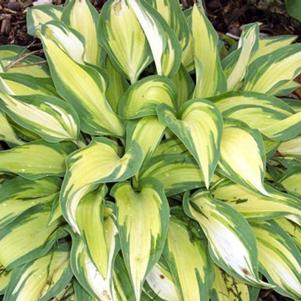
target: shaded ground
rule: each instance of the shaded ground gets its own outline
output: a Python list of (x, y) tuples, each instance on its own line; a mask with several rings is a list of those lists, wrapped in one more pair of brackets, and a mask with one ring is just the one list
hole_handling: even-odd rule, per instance
[[(218, 31), (225, 33), (230, 33), (238, 36), (240, 33), (240, 25), (257, 21), (262, 22), (261, 31), (270, 35), (291, 34), (298, 35), (301, 42), (301, 28), (300, 23), (287, 15), (285, 10), (284, 1), (278, 0), (206, 0), (205, 5), (209, 17)], [(10, 44), (27, 45), (32, 41), (31, 37), (26, 34), (26, 23), (24, 11), (32, 4), (33, 0), (0, 0), (0, 44)], [(106, 0), (92, 0), (93, 3), (99, 10)], [(183, 6), (188, 7), (193, 4), (193, 0), (182, 0)], [(53, 2), (60, 5), (65, 0), (54, 0)]]
[[(299, 36), (298, 40), (301, 41), (301, 24), (297, 21), (287, 15), (285, 10), (284, 1), (278, 0), (206, 0), (205, 5), (207, 13), (214, 26), (219, 32), (226, 33), (230, 33), (236, 36), (240, 36), (240, 26), (247, 23), (255, 22), (261, 22), (261, 32), (271, 35), (291, 34)], [(32, 0), (0, 0), (0, 45), (7, 44), (14, 44), (26, 46), (33, 50), (39, 48), (39, 41), (33, 41), (32, 37), (28, 36), (26, 30), (26, 26), (25, 13), (27, 8), (32, 5)], [(271, 291), (262, 291), (258, 300), (261, 301), (279, 301), (277, 300), (287, 301), (292, 299), (282, 297)], [(91, 0), (97, 9), (100, 9), (105, 0)], [(182, 0), (183, 7), (188, 7), (193, 4), (194, 0)], [(62, 4), (65, 0), (54, 0), (54, 4)]]

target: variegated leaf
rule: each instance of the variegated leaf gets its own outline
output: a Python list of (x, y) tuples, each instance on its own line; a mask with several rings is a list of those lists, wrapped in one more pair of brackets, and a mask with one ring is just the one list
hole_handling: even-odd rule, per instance
[[(157, 146), (160, 142), (164, 133), (165, 127), (157, 118), (156, 116), (149, 116), (141, 118), (137, 121), (130, 121), (127, 126), (127, 136), (126, 145), (129, 150), (133, 142), (140, 146), (143, 154), (143, 158), (149, 158), (154, 151)], [(144, 138), (147, 137), (147, 139)]]
[(190, 31), (184, 14), (178, 1), (176, 0), (152, 0), (152, 3), (155, 8), (160, 14), (164, 19), (169, 26), (175, 33), (178, 40), (181, 46), (182, 50), (187, 46), (189, 39), (190, 35)]
[[(23, 144), (28, 142), (32, 142), (40, 140), (40, 137), (36, 134), (28, 130), (14, 122), (10, 119), (9, 121), (14, 130), (20, 139), (21, 139), (25, 142)], [(64, 143), (66, 143), (65, 141)]]
[(248, 91), (252, 91), (264, 93), (271, 95), (275, 95), (280, 90), (284, 84), (293, 79), (300, 73), (300, 67), (298, 63), (301, 58), (301, 44), (295, 44), (283, 47), (271, 53), (260, 57), (250, 64), (248, 68), (243, 90)]
[(181, 142), (180, 140), (175, 137), (174, 137), (167, 140), (164, 140), (159, 144), (154, 152), (153, 157), (162, 155), (183, 154), (188, 154), (188, 150), (186, 148)]
[(133, 10), (142, 28), (149, 43), (158, 74), (168, 76), (174, 76), (180, 67), (181, 61), (181, 47), (178, 41), (175, 33), (157, 11), (145, 0), (128, 0), (129, 5)]
[(301, 133), (301, 112), (295, 113), (291, 107), (283, 101), (277, 98), (259, 93), (251, 92), (240, 92), (236, 93), (228, 93), (219, 97), (215, 97), (212, 99), (216, 105), (222, 112), (225, 117), (242, 121), (251, 127), (257, 129), (266, 136), (271, 139), (279, 141), (287, 140), (292, 138)]
[(180, 108), (182, 104), (192, 98), (193, 93), (195, 86), (195, 85), (191, 77), (183, 65), (182, 65), (177, 73), (172, 79), (175, 84), (177, 91), (177, 108)]
[(169, 301), (177, 301), (181, 300), (179, 299), (176, 286), (171, 274), (165, 263), (164, 265), (161, 259), (152, 269), (148, 274), (146, 278), (147, 283), (150, 287), (156, 296), (160, 297), (162, 300)]
[[(97, 301), (99, 300), (92, 295), (87, 292), (78, 282), (79, 281), (73, 280), (73, 285), (74, 295), (71, 295), (71, 299), (72, 297), (74, 298), (69, 301), (83, 301), (81, 300), (90, 301)], [(68, 301), (70, 300), (65, 300)]]
[(79, 133), (79, 122), (77, 114), (73, 108), (67, 103), (56, 97), (42, 95), (26, 96), (12, 96), (0, 92), (0, 106), (15, 122), (40, 136), (45, 140), (49, 142), (58, 142), (64, 140), (70, 140), (77, 141)]
[[(191, 31), (187, 46), (185, 48), (182, 53), (182, 64), (188, 72), (190, 72), (194, 71), (195, 67), (194, 60), (194, 52), (193, 37)], [(190, 18), (190, 22), (186, 21), (188, 22), (190, 27), (191, 27), (191, 16)]]
[(216, 97), (212, 98), (218, 109), (222, 112), (224, 116), (242, 121), (249, 125), (250, 127), (258, 129), (263, 132), (265, 128), (278, 121), (286, 118), (290, 116), (294, 113), (293, 109), (283, 101), (275, 97), (265, 95), (261, 93), (251, 92), (232, 92)]
[(115, 263), (113, 273), (113, 296), (114, 300), (123, 301), (135, 301), (135, 296), (130, 277), (129, 276), (128, 272), (121, 254), (116, 255)]
[[(192, 31), (193, 41), (194, 57), (196, 72), (196, 85), (194, 93), (194, 96), (199, 98), (208, 97), (219, 94), (226, 91), (227, 87), (227, 83), (222, 69), (217, 46), (218, 42), (218, 36), (215, 30), (203, 11), (203, 8), (195, 4), (192, 10)], [(202, 37), (200, 42), (200, 37)]]
[(234, 182), (250, 188), (263, 194), (269, 195), (264, 186), (265, 160), (265, 151), (262, 137), (258, 131), (249, 128), (242, 123), (237, 123), (232, 121), (226, 123), (224, 127), (220, 151), (221, 154), (219, 164), (222, 173), (228, 178)]
[[(4, 72), (9, 73), (18, 73), (25, 74), (33, 76), (40, 78), (49, 78), (49, 73), (48, 68), (42, 58), (33, 54), (29, 54), (27, 49), (23, 47), (15, 45), (2, 45), (0, 48), (0, 64)], [(11, 64), (19, 58), (24, 54), (23, 59), (17, 64)]]
[[(102, 74), (97, 70), (90, 66), (81, 65), (72, 60), (55, 42), (44, 35), (41, 35), (43, 46), (50, 68), (52, 74), (52, 78), (59, 94), (76, 109), (80, 118), (81, 128), (84, 132), (91, 134), (107, 134), (122, 136), (124, 132), (123, 126), (117, 116), (111, 108), (106, 99), (106, 83)], [(84, 3), (84, 0), (79, 2)]]
[(107, 191), (106, 186), (101, 186), (100, 188), (87, 194), (86, 196), (82, 198), (76, 210), (76, 221), (78, 226), (80, 230), (80, 233), (87, 247), (87, 250), (90, 257), (97, 269), (101, 274), (104, 279), (107, 275), (108, 267), (108, 253), (106, 243), (104, 228), (103, 218), (102, 213), (103, 209), (102, 207), (103, 199)]
[(12, 278), (6, 291), (4, 298), (5, 301), (28, 300), (33, 300), (46, 301), (58, 295), (65, 287), (72, 278), (72, 273), (69, 264), (69, 247), (66, 245), (61, 245), (46, 255), (18, 268), (14, 269), (12, 273)]
[(116, 201), (117, 213), (117, 219), (122, 250), (126, 265), (129, 272), (134, 289), (136, 301), (140, 299), (143, 283), (147, 274), (159, 259), (164, 246), (165, 239), (167, 234), (167, 229), (169, 217), (169, 206), (162, 187), (152, 180), (144, 183), (142, 182), (138, 193), (134, 190), (129, 182), (120, 183), (115, 186), (111, 192)]
[(182, 53), (182, 63), (185, 68), (188, 71), (186, 72), (190, 72), (194, 71), (195, 67), (194, 62), (194, 47), (193, 36), (191, 31), (192, 25), (192, 9), (183, 10), (186, 18), (186, 21), (190, 30), (190, 34), (189, 37), (188, 42)]
[(229, 61), (232, 63), (227, 67), (231, 70), (228, 71), (229, 75), (227, 77), (227, 88), (229, 91), (235, 89), (240, 81), (242, 80), (245, 75), (247, 67), (252, 56), (257, 49), (258, 48), (259, 30), (258, 24), (254, 23), (256, 24), (251, 24), (244, 26), (240, 39), (238, 43), (238, 49), (229, 55)]
[(301, 156), (301, 138), (300, 136), (293, 139), (286, 141), (282, 142), (277, 149), (279, 153), (283, 156)]
[(0, 111), (0, 140), (3, 140), (9, 143), (16, 144), (14, 145), (19, 145), (23, 144), (22, 140), (20, 139), (19, 139), (14, 130), (8, 121), (7, 118), (4, 113)]
[(301, 84), (297, 82), (293, 79), (292, 80), (285, 83), (284, 83), (276, 94), (276, 96), (282, 97), (287, 96), (292, 93), (296, 90), (301, 87)]
[(85, 48), (84, 41), (83, 37), (74, 30), (69, 28), (61, 22), (55, 21), (46, 23), (43, 27), (43, 33), (45, 36), (53, 41), (63, 50), (75, 61), (80, 64), (84, 64), (84, 54)]
[(196, 232), (192, 231), (186, 223), (173, 216), (170, 221), (166, 246), (164, 252), (164, 257), (168, 265), (177, 288), (178, 300), (185, 301), (195, 300), (206, 301), (209, 299), (209, 291), (213, 281), (213, 275), (212, 264), (207, 253), (207, 245)]
[(256, 299), (251, 294), (247, 285), (243, 283), (239, 282), (234, 278), (225, 273), (224, 271), (215, 266), (214, 271), (215, 276), (213, 286), (211, 292), (211, 300), (214, 301), (254, 301), (258, 300)]
[(259, 46), (255, 54), (251, 57), (251, 62), (264, 55), (269, 54), (275, 51), (291, 44), (296, 40), (297, 36), (283, 35), (279, 36), (271, 36), (263, 37), (259, 39)]
[(251, 219), (272, 219), (281, 216), (286, 216), (292, 214), (292, 215), (301, 216), (301, 204), (299, 200), (293, 196), (285, 193), (280, 192), (266, 184), (266, 188), (269, 193), (269, 196), (264, 196), (237, 184), (232, 183), (228, 181), (223, 181), (214, 187), (213, 194), (215, 198), (225, 201), (246, 218)]
[(65, 170), (65, 159), (67, 154), (75, 149), (75, 145), (65, 144), (51, 144), (41, 141), (37, 141), (35, 142), (29, 143), (4, 151), (0, 151), (0, 171), (17, 174), (25, 178), (33, 180), (47, 176), (60, 176), (64, 174)]
[[(173, 195), (204, 186), (204, 181), (200, 170), (195, 162), (191, 157), (187, 155), (171, 154), (163, 154), (155, 157), (149, 160), (143, 170), (139, 175), (139, 179), (143, 180), (147, 178), (152, 178), (160, 181), (164, 188), (166, 195)], [(215, 176), (212, 180), (216, 180)]]
[(301, 133), (301, 112), (298, 112), (282, 120), (280, 120), (266, 127), (262, 130), (264, 134), (265, 135), (270, 138), (276, 140), (281, 140), (279, 141), (288, 140), (294, 138)]
[(118, 107), (120, 100), (122, 96), (125, 92), (128, 89), (129, 85), (127, 81), (123, 75), (117, 70), (109, 58), (107, 56), (105, 63), (105, 68), (106, 72), (108, 75), (109, 79), (106, 94), (108, 100), (111, 106), (115, 113), (119, 112), (118, 111)]
[[(121, 157), (119, 157), (117, 144), (106, 138), (94, 138), (90, 145), (77, 151), (72, 153), (66, 160), (67, 170), (63, 183), (61, 194), (61, 201), (62, 211), (66, 219), (75, 231), (79, 233), (79, 230), (75, 220), (76, 209), (81, 198), (89, 192), (95, 189), (97, 185), (101, 183), (118, 182), (126, 180), (136, 174), (142, 162), (142, 152), (140, 148), (136, 143), (132, 143), (132, 147)], [(86, 175), (83, 178), (82, 174)]]
[(0, 261), (3, 266), (10, 269), (11, 268), (31, 261), (47, 252), (57, 238), (60, 238), (59, 232), (55, 232), (61, 221), (57, 221), (48, 226), (48, 224), (50, 211), (49, 206), (39, 205), (26, 211), (18, 217), (11, 223), (4, 228), (0, 230)]
[(113, 300), (112, 289), (112, 271), (115, 258), (119, 250), (119, 245), (118, 232), (115, 223), (115, 218), (112, 213), (110, 206), (106, 206), (104, 213), (104, 219), (103, 223), (106, 243), (108, 254), (108, 260), (106, 278), (104, 278), (92, 261), (89, 255), (87, 247), (78, 235), (72, 234), (72, 247), (70, 257), (71, 265), (73, 273), (76, 278), (81, 285), (83, 287), (88, 291), (90, 295), (96, 297), (99, 301)]
[(274, 221), (293, 239), (293, 241), (300, 251), (301, 249), (301, 226), (298, 224), (290, 220), (288, 219), (290, 218), (279, 218)]
[(156, 115), (156, 108), (158, 105), (163, 103), (172, 107), (176, 107), (176, 88), (173, 82), (169, 79), (165, 77), (161, 76), (153, 75), (155, 76), (148, 76), (134, 84), (130, 86), (126, 92), (123, 96), (119, 104), (119, 113), (123, 118), (128, 119), (134, 119), (146, 116), (152, 115)]
[(256, 235), (258, 250), (258, 259), (263, 273), (270, 283), (277, 285), (274, 289), (283, 295), (288, 296), (294, 299), (301, 299), (301, 254), (295, 245), (293, 241), (285, 231), (273, 221), (266, 221), (261, 223), (252, 224), (253, 231)]
[(27, 30), (28, 34), (34, 36), (36, 35), (36, 31), (40, 29), (40, 26), (45, 24), (53, 20), (60, 20), (62, 15), (62, 9), (60, 6), (47, 4), (45, 5), (40, 5), (29, 7), (26, 14), (26, 20)]
[(58, 200), (59, 192), (61, 181), (57, 178), (52, 177), (38, 180), (34, 181), (31, 181), (18, 177), (13, 178), (13, 179), (5, 181), (0, 187), (0, 194), (1, 192), (0, 201), (1, 210), (0, 215), (0, 229), (4, 228), (8, 224), (25, 211), (39, 204), (43, 204), (52, 203)]
[(169, 128), (182, 142), (184, 144), (200, 166), (207, 189), (208, 188), (218, 161), (219, 159), (219, 152), (222, 134), (223, 124), (222, 116), (221, 115), (213, 103), (199, 99), (193, 99), (183, 105), (178, 119), (172, 110), (166, 106), (162, 105), (157, 108), (159, 120)]
[(57, 94), (53, 85), (52, 81), (48, 78), (41, 78), (37, 81), (36, 77), (26, 74), (12, 72), (10, 73), (0, 73), (0, 91), (12, 95), (31, 95), (35, 94), (48, 95), (52, 95), (56, 96)]
[(0, 263), (0, 294), (4, 294), (5, 290), (9, 283), (11, 278), (11, 271), (7, 271)]
[(97, 30), (98, 14), (95, 8), (89, 0), (70, 0), (65, 8), (63, 12), (62, 19), (69, 27), (75, 30), (83, 36), (85, 44), (85, 49), (84, 60), (91, 64), (98, 65), (100, 60), (101, 53), (98, 44)]
[(258, 275), (258, 268), (256, 242), (251, 228), (244, 218), (230, 206), (223, 202), (217, 200), (213, 200), (208, 192), (199, 191), (190, 197), (184, 198), (184, 208), (186, 213), (198, 222), (208, 239), (210, 255), (214, 262), (231, 276), (236, 277), (246, 283), (257, 286), (264, 286), (265, 284), (260, 279)]
[(301, 195), (301, 188), (300, 184), (301, 176), (301, 168), (298, 166), (297, 166), (287, 170), (285, 173), (283, 173), (281, 178), (280, 178), (278, 182), (285, 188), (285, 190), (300, 197)]
[(147, 39), (132, 8), (131, 8), (126, 0), (116, 1), (110, 0), (103, 7), (99, 25), (99, 36), (102, 45), (109, 55), (111, 60), (118, 66), (120, 70), (124, 72), (129, 79), (133, 83), (137, 81), (142, 71), (149, 65), (152, 60), (151, 52), (148, 43)]

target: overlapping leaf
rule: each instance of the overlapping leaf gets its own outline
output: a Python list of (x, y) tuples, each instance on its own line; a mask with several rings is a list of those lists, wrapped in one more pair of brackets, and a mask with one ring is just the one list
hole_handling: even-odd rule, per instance
[(209, 292), (213, 279), (213, 275), (212, 264), (207, 253), (207, 245), (196, 233), (194, 234), (190, 232), (188, 225), (174, 217), (172, 217), (170, 222), (164, 257), (166, 259), (170, 269), (173, 280), (177, 285), (178, 290), (178, 300), (188, 301), (191, 300), (208, 300), (209, 296)]
[[(64, 174), (65, 170), (65, 161), (67, 154), (71, 152), (75, 149), (74, 145), (68, 144), (52, 144), (41, 141), (38, 141), (29, 143), (7, 150), (0, 152), (0, 171), (21, 175), (22, 177), (33, 180), (47, 176), (60, 176)], [(44, 160), (46, 156), (47, 160)]]
[(200, 166), (207, 189), (208, 188), (218, 161), (219, 159), (219, 152), (222, 134), (223, 121), (219, 112), (213, 104), (207, 101), (199, 99), (196, 99), (186, 102), (181, 111), (179, 120), (171, 109), (166, 106), (161, 105), (158, 109), (158, 114), (159, 120), (169, 128), (182, 142), (184, 144)]
[(65, 140), (72, 140), (76, 142), (78, 140), (79, 130), (79, 120), (76, 112), (70, 105), (58, 98), (54, 97), (41, 95), (31, 96), (9, 96), (8, 94), (0, 93), (0, 107), (17, 123), (40, 136), (45, 140), (49, 142), (57, 142)]
[(50, 212), (49, 207), (41, 205), (40, 206), (36, 206), (26, 211), (4, 228), (0, 230), (0, 261), (3, 266), (10, 269), (13, 266), (17, 266), (23, 263), (29, 262), (48, 251), (57, 238), (60, 238), (60, 233), (56, 231), (61, 221), (57, 221), (48, 226)]
[(172, 81), (165, 77), (161, 76), (150, 76), (144, 78), (128, 88), (126, 92), (122, 97), (119, 104), (119, 113), (123, 118), (130, 119), (152, 115), (156, 115), (156, 110), (155, 110), (158, 105), (163, 103), (172, 107), (174, 107), (176, 103), (176, 92), (175, 87)]
[(258, 40), (259, 30), (257, 24), (252, 24), (245, 26), (238, 43), (238, 50), (231, 52), (229, 56), (225, 59), (223, 63), (226, 64), (225, 70), (228, 74), (227, 81), (227, 89), (230, 90), (234, 89), (237, 85), (243, 78), (246, 72), (247, 67), (253, 55), (256, 51), (258, 47)]
[(99, 14), (89, 0), (70, 0), (63, 6), (41, 5), (27, 9), (28, 32), (41, 40), (46, 55), (39, 57), (30, 52), (36, 44), (27, 48), (13, 45), (0, 46), (0, 294), (5, 294), (4, 300), (127, 301), (256, 301), (261, 288), (274, 288), (280, 294), (297, 300), (301, 299), (301, 241), (300, 164), (301, 104), (290, 94), (301, 85), (294, 80), (300, 72), (301, 49), (294, 36), (261, 37), (258, 24), (244, 25), (239, 42), (223, 34), (216, 34), (199, 0), (191, 9), (182, 9), (177, 0), (108, 0)]
[(125, 73), (132, 83), (136, 82), (142, 72), (152, 60), (151, 53), (147, 39), (143, 30), (135, 14), (128, 1), (122, 0), (120, 1), (108, 1), (104, 6), (100, 20), (99, 33), (100, 41), (112, 60), (119, 68), (119, 69)]
[[(173, 195), (193, 189), (198, 188), (204, 186), (204, 181), (200, 170), (195, 162), (191, 157), (187, 155), (185, 156), (177, 154), (170, 154), (168, 155), (159, 155), (148, 161), (144, 169), (139, 176), (140, 179), (152, 178), (157, 180), (161, 182), (167, 195)], [(179, 178), (181, 180), (179, 183)]]
[(181, 47), (177, 39), (175, 32), (170, 28), (166, 22), (156, 10), (144, 0), (128, 0), (130, 6), (133, 10), (144, 32), (149, 44), (156, 67), (158, 75), (173, 76), (178, 70), (181, 63)]
[(10, 282), (5, 295), (4, 300), (8, 301), (21, 300), (34, 300), (45, 301), (58, 295), (65, 287), (72, 278), (72, 273), (69, 264), (69, 248), (67, 245), (63, 245), (44, 256), (15, 270), (12, 274), (12, 281)]
[(271, 95), (275, 95), (278, 91), (282, 89), (282, 86), (296, 77), (300, 72), (300, 67), (298, 63), (301, 57), (301, 44), (293, 44), (276, 50), (270, 54), (265, 55), (260, 57), (250, 64), (248, 68), (244, 86), (244, 91), (254, 91), (264, 93)]
[[(192, 11), (192, 33), (193, 39), (194, 59), (196, 71), (196, 87), (194, 92), (194, 96), (200, 98), (208, 97), (219, 94), (226, 91), (227, 85), (224, 73), (222, 69), (217, 47), (218, 41), (218, 36), (216, 32), (208, 19), (205, 15), (203, 9), (195, 4)], [(202, 41), (199, 41), (200, 37), (202, 37)]]
[(225, 176), (235, 182), (246, 186), (265, 195), (269, 195), (264, 186), (265, 161), (265, 152), (262, 137), (259, 132), (251, 129), (241, 123), (238, 124), (231, 121), (224, 126), (221, 144), (221, 155), (219, 163), (221, 170)]
[(46, 204), (51, 203), (58, 199), (59, 191), (61, 182), (59, 178), (54, 178), (54, 177), (36, 180), (37, 181), (32, 181), (19, 177), (15, 177), (15, 178), (5, 181), (0, 187), (1, 196), (0, 197), (1, 210), (0, 217), (0, 229), (4, 228), (8, 224), (25, 211), (39, 204)]
[[(66, 162), (67, 170), (64, 180), (61, 192), (61, 204), (63, 213), (66, 219), (77, 232), (78, 230), (75, 220), (76, 209), (79, 202), (84, 195), (96, 188), (97, 184), (103, 183), (124, 181), (125, 180), (136, 174), (142, 162), (142, 152), (139, 146), (135, 143), (133, 143), (131, 148), (121, 158), (118, 153), (118, 146), (112, 141), (106, 138), (95, 138), (90, 145), (82, 149), (72, 153), (68, 158)], [(84, 178), (80, 175), (84, 173)]]
[(270, 196), (263, 196), (263, 195), (247, 189), (243, 186), (226, 181), (219, 183), (213, 192), (214, 196), (218, 199), (226, 201), (236, 210), (245, 217), (251, 219), (272, 219), (281, 216), (293, 215), (300, 216), (301, 212), (301, 205), (300, 200), (293, 196), (285, 193), (280, 192), (270, 186), (265, 185)]
[(263, 223), (253, 224), (252, 227), (256, 237), (258, 249), (258, 258), (263, 272), (270, 282), (277, 285), (275, 290), (294, 299), (299, 299), (301, 295), (301, 256), (300, 252), (294, 244), (291, 238), (275, 223), (271, 221), (267, 221)]
[(98, 14), (96, 10), (93, 6), (90, 1), (86, 0), (80, 0), (82, 1), (74, 0), (70, 0), (64, 10), (62, 16), (62, 20), (70, 27), (80, 33), (84, 40), (85, 44), (85, 49), (84, 60), (89, 63), (97, 65), (100, 61), (101, 53), (100, 49), (98, 46), (98, 37), (97, 30)]
[(22, 144), (22, 140), (18, 138), (12, 127), (8, 121), (7, 118), (4, 113), (0, 112), (0, 139), (16, 145)]
[(184, 201), (184, 206), (186, 213), (196, 220), (204, 231), (209, 243), (210, 254), (215, 263), (232, 276), (237, 277), (247, 283), (255, 285), (264, 285), (258, 275), (258, 271), (257, 252), (255, 238), (249, 225), (244, 218), (228, 205), (223, 202), (211, 199), (210, 195), (206, 192), (196, 192), (191, 198), (186, 197)]
[(174, 301), (178, 301), (179, 299), (177, 293), (176, 286), (174, 282), (171, 274), (167, 266), (163, 264), (161, 259), (153, 268), (148, 274), (146, 280), (148, 284), (154, 293), (162, 299), (165, 300)]
[(79, 65), (74, 61), (52, 40), (43, 35), (41, 37), (43, 42), (44, 50), (49, 62), (53, 80), (60, 95), (76, 109), (79, 115), (82, 130), (91, 134), (110, 134), (122, 136), (124, 131), (122, 124), (107, 102), (105, 93), (106, 91), (106, 83), (104, 78), (99, 71), (89, 66)]
[(111, 193), (114, 197), (116, 201), (117, 213), (117, 219), (121, 243), (121, 247), (125, 261), (127, 267), (133, 284), (136, 300), (140, 300), (141, 290), (146, 276), (149, 271), (159, 259), (164, 246), (164, 242), (166, 237), (169, 217), (169, 207), (163, 189), (158, 184), (151, 182), (146, 182), (141, 185), (139, 192), (134, 191), (129, 182), (124, 182), (114, 187)]
[(106, 276), (104, 278), (91, 259), (87, 247), (81, 238), (77, 235), (72, 235), (72, 248), (70, 258), (72, 270), (79, 283), (88, 291), (90, 295), (95, 297), (99, 300), (112, 300), (112, 282), (113, 264), (116, 255), (119, 250), (118, 235), (117, 237), (118, 231), (115, 224), (114, 217), (112, 213), (112, 209), (108, 205), (105, 209), (103, 225), (104, 229), (106, 245), (108, 252), (108, 258)]
[(108, 253), (106, 243), (104, 226), (103, 207), (102, 203), (106, 192), (106, 186), (101, 186), (99, 190), (93, 191), (89, 193), (81, 200), (77, 209), (76, 210), (76, 221), (79, 228), (84, 241), (87, 247), (87, 250), (90, 257), (97, 269), (105, 279), (107, 275), (108, 269)]
[(37, 5), (39, 6), (34, 6), (29, 8), (26, 15), (27, 19), (27, 30), (28, 34), (32, 35), (36, 35), (36, 31), (40, 29), (41, 25), (43, 25), (50, 21), (55, 20), (60, 20), (62, 15), (62, 10), (60, 7), (52, 5)]

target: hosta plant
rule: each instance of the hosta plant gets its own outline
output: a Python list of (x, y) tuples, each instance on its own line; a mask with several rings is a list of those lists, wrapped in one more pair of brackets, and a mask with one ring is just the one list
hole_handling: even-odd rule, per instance
[(210, 23), (200, 2), (184, 12), (176, 0), (108, 0), (99, 14), (88, 0), (70, 0), (64, 7), (41, 5), (27, 10), (27, 24), (29, 33), (41, 41), (45, 57), (39, 57), (18, 46), (0, 46), (0, 137), (3, 142), (0, 154), (0, 288), (5, 301), (88, 300), (113, 301), (164, 300), (169, 301), (255, 301), (261, 289), (273, 289), (280, 294), (297, 300), (301, 300), (301, 103), (289, 96), (299, 85), (293, 80), (301, 71), (301, 45), (294, 42), (294, 36), (261, 37), (257, 23), (245, 25), (238, 43), (221, 38)]

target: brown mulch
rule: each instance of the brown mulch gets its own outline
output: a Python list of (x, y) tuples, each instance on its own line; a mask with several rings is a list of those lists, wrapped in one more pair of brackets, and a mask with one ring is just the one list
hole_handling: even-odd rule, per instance
[[(301, 41), (301, 28), (300, 23), (286, 14), (284, 1), (278, 0), (206, 0), (205, 5), (209, 17), (217, 30), (223, 33), (230, 33), (239, 36), (241, 25), (252, 22), (262, 22), (261, 31), (270, 35), (291, 34), (298, 35)], [(32, 5), (33, 0), (0, 0), (0, 45), (7, 44), (15, 44), (25, 46), (32, 42), (32, 37), (27, 35), (26, 27), (25, 12), (28, 7)], [(93, 0), (92, 2), (97, 9), (101, 8), (105, 0)], [(188, 7), (193, 4), (194, 0), (182, 0), (183, 7)], [(54, 0), (54, 4), (62, 4), (65, 0)]]
[(260, 28), (261, 32), (270, 35), (276, 35), (291, 34), (299, 36), (299, 40), (301, 41), (301, 24), (296, 20), (288, 16), (286, 12), (284, 1), (276, 0), (207, 0), (206, 3), (206, 9), (209, 17), (217, 30), (224, 33), (229, 32), (235, 35), (240, 35), (240, 26), (247, 23), (258, 22), (262, 23)]
[[(27, 8), (31, 6), (34, 1), (32, 0), (0, 0), (0, 45), (9, 44), (15, 44), (23, 46), (29, 45), (33, 40), (33, 38), (27, 34), (26, 24), (26, 20), (25, 16)], [(105, 1), (106, 0), (93, 0), (92, 2), (94, 6), (98, 9), (100, 9)], [(53, 3), (59, 5), (64, 3), (64, 0), (53, 0)]]
[(32, 0), (19, 1), (13, 0), (5, 1), (7, 0), (0, 0), (0, 45), (7, 44), (16, 44), (24, 46), (28, 45), (33, 39), (27, 35), (26, 28), (25, 12), (26, 8), (32, 5)]
[[(293, 34), (298, 36), (298, 40), (301, 41), (301, 24), (297, 21), (286, 14), (284, 1), (280, 0), (205, 0), (205, 6), (207, 13), (215, 28), (222, 33), (230, 33), (236, 36), (240, 36), (240, 27), (244, 24), (254, 22), (261, 22), (261, 32), (271, 35)], [(0, 0), (0, 45), (9, 44), (15, 44), (23, 46), (31, 45), (29, 49), (35, 49), (38, 45), (33, 43), (33, 38), (27, 34), (25, 14), (27, 8), (32, 5), (33, 0)], [(288, 301), (291, 299), (280, 296), (272, 291), (262, 291), (258, 300), (261, 301), (279, 301), (277, 300)], [(97, 9), (101, 8), (105, 0), (92, 0), (92, 2)], [(194, 0), (181, 0), (184, 7), (188, 7), (193, 4)], [(54, 0), (54, 4), (62, 4), (65, 0)]]

